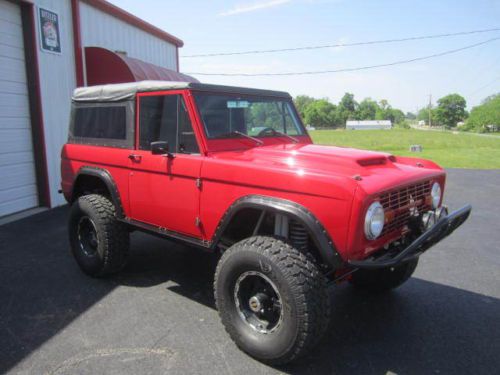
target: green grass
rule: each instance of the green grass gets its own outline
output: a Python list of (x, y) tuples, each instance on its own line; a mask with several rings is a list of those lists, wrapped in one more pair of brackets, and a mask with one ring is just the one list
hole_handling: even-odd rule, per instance
[[(394, 129), (390, 130), (356, 130), (352, 131), (340, 130), (318, 130), (309, 132), (316, 144), (342, 146), (387, 152), (395, 155), (412, 156), (433, 160), (443, 167), (453, 168), (500, 169), (500, 137), (490, 136), (488, 137), (465, 133), (457, 133), (441, 131), (432, 131)], [(423, 152), (409, 152), (409, 146), (418, 144), (423, 146)]]

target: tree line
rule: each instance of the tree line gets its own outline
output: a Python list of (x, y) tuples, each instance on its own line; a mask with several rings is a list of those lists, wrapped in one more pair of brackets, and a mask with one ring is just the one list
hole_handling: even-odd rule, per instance
[(369, 97), (357, 102), (352, 93), (346, 93), (336, 105), (325, 98), (318, 99), (305, 95), (299, 95), (294, 100), (296, 106), (305, 123), (312, 126), (322, 128), (345, 128), (346, 120), (390, 120), (394, 126), (409, 128), (409, 122), (422, 121), (427, 125), (440, 126), (447, 128), (454, 128), (458, 126), (460, 130), (476, 131), (480, 132), (491, 131), (493, 125), (500, 127), (500, 93), (486, 98), (480, 105), (473, 108), (469, 114), (466, 109), (466, 100), (461, 95), (454, 93), (445, 96), (437, 100), (437, 106), (423, 108), (415, 114), (410, 112), (405, 113), (399, 109), (392, 107), (385, 98), (377, 102)]
[(389, 120), (394, 124), (403, 124), (405, 120), (406, 116), (403, 111), (392, 107), (387, 100), (383, 99), (378, 102), (370, 98), (366, 98), (358, 103), (355, 99), (353, 93), (345, 93), (338, 104), (331, 103), (327, 98), (318, 99), (305, 95), (299, 95), (294, 100), (296, 106), (305, 123), (315, 127), (328, 128), (344, 128), (347, 120)]

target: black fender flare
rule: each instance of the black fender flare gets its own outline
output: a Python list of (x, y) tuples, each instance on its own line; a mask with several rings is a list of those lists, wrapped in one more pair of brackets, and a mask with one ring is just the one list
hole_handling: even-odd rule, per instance
[(273, 197), (257, 195), (248, 195), (237, 200), (227, 209), (218, 226), (211, 242), (212, 248), (215, 248), (225, 230), (237, 212), (245, 208), (255, 208), (286, 215), (300, 222), (312, 235), (312, 237), (323, 261), (334, 269), (336, 269), (343, 265), (344, 261), (338, 252), (333, 241), (319, 220), (306, 208), (295, 202), (283, 199)]
[(79, 170), (74, 179), (71, 200), (73, 203), (75, 195), (76, 183), (80, 176), (91, 176), (99, 178), (106, 186), (110, 194), (112, 200), (115, 206), (116, 214), (119, 219), (125, 218), (120, 196), (117, 186), (113, 178), (109, 172), (105, 169), (97, 167), (89, 166), (82, 166)]

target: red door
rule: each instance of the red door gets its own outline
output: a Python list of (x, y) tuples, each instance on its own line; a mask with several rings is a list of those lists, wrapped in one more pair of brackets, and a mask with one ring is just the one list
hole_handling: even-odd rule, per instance
[[(181, 92), (173, 92), (168, 94), (140, 94), (137, 99), (138, 105), (136, 149), (130, 153), (130, 161), (131, 167), (129, 181), (130, 206), (132, 219), (186, 235), (201, 238), (201, 232), (198, 226), (199, 204), (200, 192), (195, 181), (199, 178), (202, 159), (193, 129), (192, 122), (186, 106), (186, 102)], [(151, 143), (156, 141), (167, 141), (171, 155), (154, 155), (151, 151)]]

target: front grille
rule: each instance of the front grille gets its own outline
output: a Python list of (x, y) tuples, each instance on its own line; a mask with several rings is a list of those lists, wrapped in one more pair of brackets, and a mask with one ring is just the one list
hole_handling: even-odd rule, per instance
[(386, 213), (386, 217), (390, 219), (385, 223), (382, 235), (388, 234), (398, 230), (404, 229), (408, 224), (411, 217), (415, 212), (416, 209), (419, 213), (430, 209), (430, 202), (429, 200), (431, 188), (431, 181), (425, 181), (419, 183), (385, 193), (380, 196), (380, 201)]

